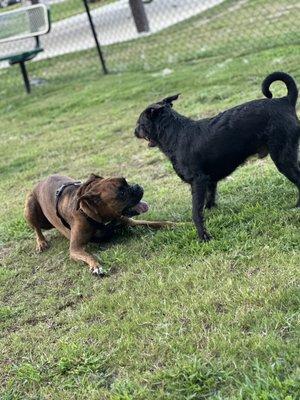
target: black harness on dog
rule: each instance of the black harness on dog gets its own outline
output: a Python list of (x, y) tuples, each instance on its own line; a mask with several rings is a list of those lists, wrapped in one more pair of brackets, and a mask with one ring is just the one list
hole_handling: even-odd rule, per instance
[[(70, 230), (71, 228), (67, 221), (63, 218), (59, 212), (59, 211), (58, 207), (60, 198), (63, 193), (64, 189), (69, 186), (80, 186), (82, 182), (78, 181), (76, 182), (72, 182), (64, 184), (56, 191), (56, 214), (57, 216), (65, 227)], [(105, 228), (105, 224), (99, 222), (95, 220), (89, 216), (81, 209), (79, 209), (79, 211), (87, 220), (91, 225), (97, 229)]]

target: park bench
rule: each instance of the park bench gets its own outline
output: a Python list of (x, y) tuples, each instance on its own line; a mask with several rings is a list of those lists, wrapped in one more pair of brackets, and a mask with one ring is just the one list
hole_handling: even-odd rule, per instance
[(11, 11), (0, 13), (0, 43), (13, 42), (19, 40), (30, 38), (35, 38), (35, 46), (30, 50), (26, 50), (17, 52), (3, 56), (0, 56), (0, 61), (8, 61), (10, 65), (19, 64), (27, 93), (30, 93), (31, 88), (25, 64), (28, 61), (33, 59), (36, 55), (44, 50), (40, 45), (39, 36), (46, 34), (50, 31), (50, 14), (48, 9), (43, 3), (26, 7), (22, 7)]

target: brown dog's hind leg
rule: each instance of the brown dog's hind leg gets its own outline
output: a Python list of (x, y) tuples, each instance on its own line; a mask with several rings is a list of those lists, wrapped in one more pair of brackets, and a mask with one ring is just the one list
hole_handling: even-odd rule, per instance
[(83, 228), (80, 223), (71, 226), (70, 249), (70, 258), (76, 261), (82, 261), (89, 265), (91, 271), (93, 275), (103, 276), (105, 273), (102, 267), (97, 259), (85, 250), (85, 246), (90, 240), (92, 235)]
[(41, 229), (50, 229), (54, 227), (51, 224), (47, 219), (43, 213), (41, 208), (34, 194), (35, 193), (30, 193), (26, 199), (25, 208), (24, 214), (27, 221), (31, 227), (35, 230), (36, 236), (36, 249), (39, 253), (45, 250), (49, 247), (47, 240), (43, 234)]

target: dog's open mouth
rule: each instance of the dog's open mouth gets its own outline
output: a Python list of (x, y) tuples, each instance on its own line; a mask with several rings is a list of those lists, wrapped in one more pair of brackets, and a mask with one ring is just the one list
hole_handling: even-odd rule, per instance
[(145, 133), (142, 137), (143, 138), (148, 142), (148, 147), (153, 147), (157, 146), (156, 140), (155, 142), (154, 140), (149, 138)]
[(142, 213), (146, 213), (149, 209), (149, 208), (148, 204), (144, 201), (140, 201), (139, 203), (132, 207), (126, 208), (123, 212), (122, 214), (126, 216), (130, 217), (142, 214)]
[(148, 147), (156, 147), (157, 145), (155, 141), (151, 140), (149, 140), (148, 145)]
[(148, 142), (148, 147), (156, 147), (157, 145), (157, 143), (153, 140), (149, 138), (146, 136), (145, 137), (145, 138)]
[(149, 210), (149, 206), (148, 205), (145, 201), (140, 201), (137, 205), (131, 208), (131, 209), (135, 211), (139, 214), (145, 213)]

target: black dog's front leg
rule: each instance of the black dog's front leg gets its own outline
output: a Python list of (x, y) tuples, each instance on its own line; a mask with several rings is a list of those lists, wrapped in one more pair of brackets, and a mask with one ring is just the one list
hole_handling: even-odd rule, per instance
[(208, 176), (202, 175), (204, 176), (199, 176), (193, 180), (192, 185), (192, 189), (193, 211), (193, 219), (196, 226), (199, 238), (203, 240), (203, 241), (207, 241), (211, 239), (211, 237), (206, 230), (204, 223), (204, 217), (203, 213), (205, 202), (209, 180)]
[(217, 182), (209, 181), (211, 182), (208, 182), (207, 192), (206, 199), (206, 206), (204, 206), (208, 209), (212, 209), (210, 208), (216, 207), (216, 198), (217, 186)]

